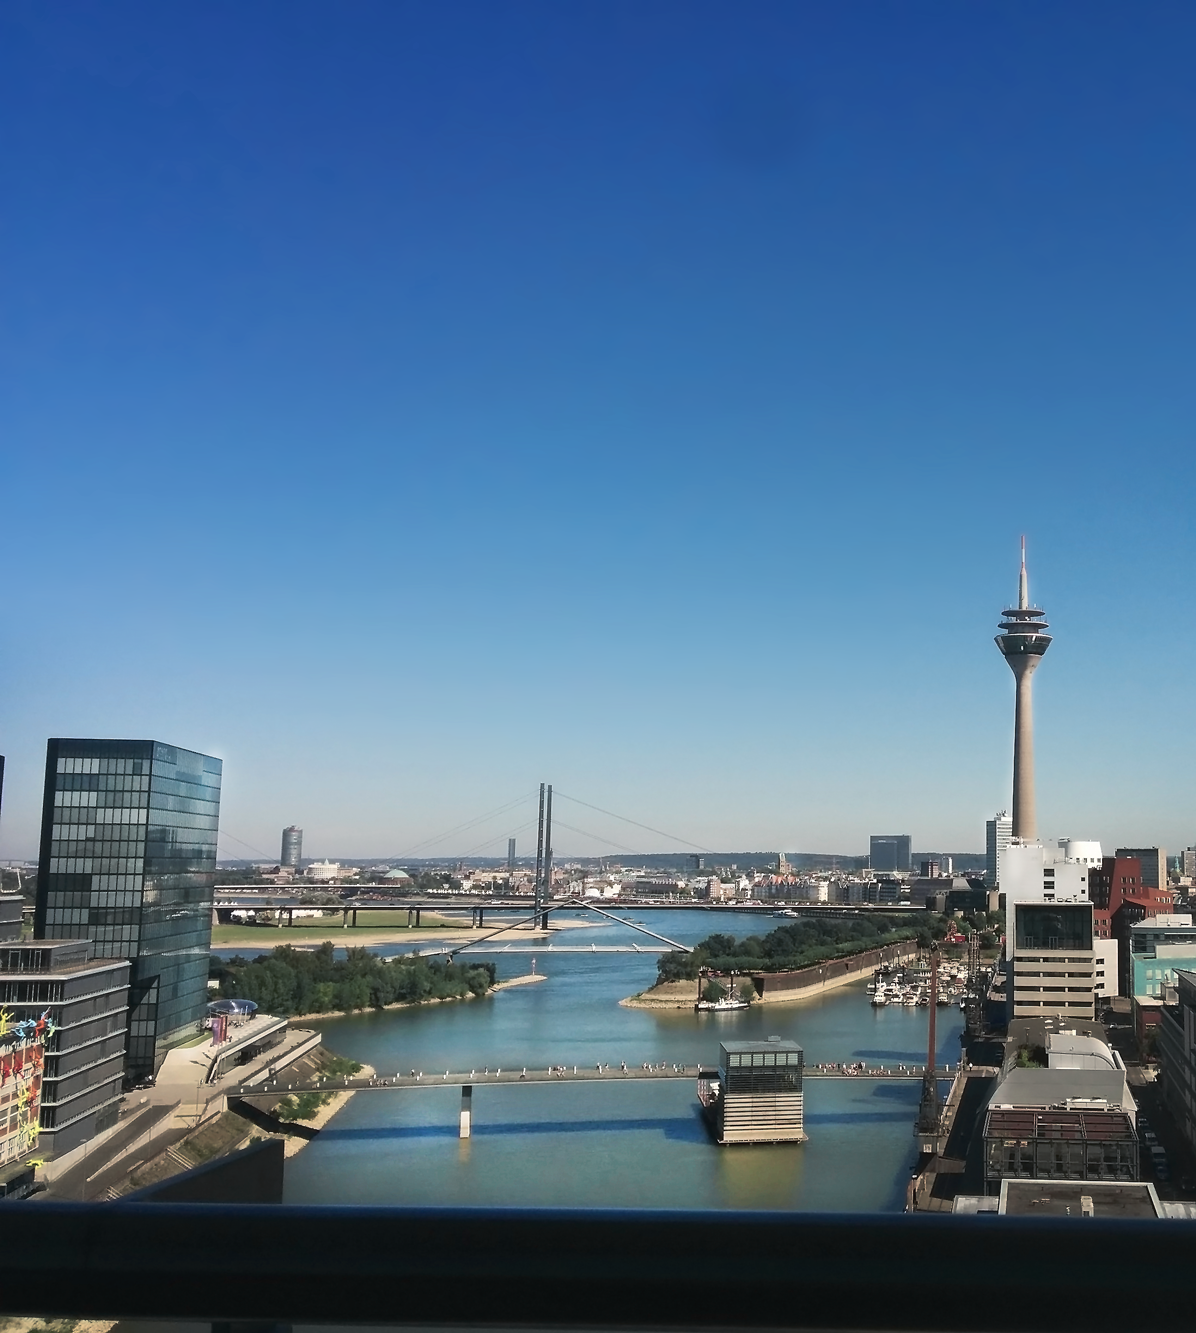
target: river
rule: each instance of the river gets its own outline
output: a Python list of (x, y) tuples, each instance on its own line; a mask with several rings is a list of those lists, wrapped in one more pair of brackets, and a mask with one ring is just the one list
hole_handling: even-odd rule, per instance
[[(921, 1087), (917, 1081), (806, 1079), (806, 1144), (719, 1148), (705, 1134), (691, 1081), (474, 1087), (472, 1139), (458, 1139), (459, 1090), (443, 1088), (357, 1095), (287, 1167), (286, 1202), (313, 1203), (901, 1211), (915, 1155), (912, 1129)], [(429, 1074), (451, 1070), (657, 1062), (716, 1063), (719, 1040), (782, 1036), (802, 1044), (807, 1065), (836, 1061), (921, 1063), (925, 1057), (927, 1010), (869, 1006), (861, 982), (800, 1003), (762, 1005), (722, 1015), (628, 1009), (617, 1001), (653, 984), (656, 955), (540, 952), (535, 957), (547, 980), (468, 1001), (321, 1020), (327, 1046), (385, 1073), (416, 1068)], [(684, 911), (663, 913), (624, 911), (660, 933), (691, 945), (716, 930), (741, 936), (766, 933), (780, 922), (759, 915)], [(626, 927), (605, 924), (560, 932), (559, 944), (647, 942)], [(955, 1008), (938, 1010), (939, 1063), (957, 1061), (962, 1017)], [(530, 954), (496, 954), (500, 979), (529, 972)], [(384, 954), (407, 951), (400, 945), (377, 949)]]

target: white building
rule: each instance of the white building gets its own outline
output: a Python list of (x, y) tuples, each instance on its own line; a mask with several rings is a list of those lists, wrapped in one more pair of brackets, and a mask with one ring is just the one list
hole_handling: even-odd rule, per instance
[(340, 864), (325, 860), (321, 862), (313, 862), (307, 868), (305, 873), (307, 878), (320, 881), (332, 881), (339, 877), (341, 870)]
[(1042, 843), (1013, 840), (1005, 850), (1001, 887), (1007, 911), (1017, 902), (1088, 902), (1088, 866), (1081, 862), (1060, 860), (1048, 857), (1047, 850)]
[(1074, 861), (1091, 868), (1100, 868), (1103, 858), (1100, 841), (1096, 841), (1062, 838), (1058, 840), (1061, 860)]
[(1012, 836), (1012, 820), (1007, 811), (999, 811), (993, 819), (986, 822), (986, 879), (990, 888), (1001, 882), (1005, 850), (1008, 846)]
[(1114, 939), (1095, 939), (1094, 944), (1094, 994), (1099, 998), (1113, 998), (1119, 994), (1119, 962), (1118, 941)]

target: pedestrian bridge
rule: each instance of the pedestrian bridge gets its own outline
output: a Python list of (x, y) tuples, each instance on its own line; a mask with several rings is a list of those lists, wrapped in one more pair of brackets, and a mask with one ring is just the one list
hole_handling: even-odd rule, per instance
[[(282, 1094), (335, 1091), (376, 1092), (435, 1087), (503, 1084), (583, 1082), (628, 1083), (649, 1080), (715, 1078), (718, 1070), (712, 1067), (665, 1062), (635, 1065), (613, 1064), (582, 1066), (572, 1064), (547, 1067), (497, 1066), (467, 1071), (399, 1070), (392, 1075), (382, 1074), (322, 1078), (315, 1081), (290, 1081), (268, 1069), (261, 1078), (228, 1091), (229, 1097), (274, 1096)], [(925, 1066), (899, 1065), (860, 1068), (838, 1065), (821, 1068), (805, 1066), (803, 1079), (853, 1078), (863, 1080), (922, 1080)], [(955, 1070), (949, 1064), (935, 1070), (941, 1078), (951, 1078)]]

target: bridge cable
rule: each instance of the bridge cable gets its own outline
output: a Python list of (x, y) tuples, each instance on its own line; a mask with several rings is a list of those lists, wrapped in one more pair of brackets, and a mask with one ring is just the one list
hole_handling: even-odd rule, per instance
[(716, 854), (712, 849), (678, 836), (655, 828), (577, 798), (571, 796), (557, 789), (555, 794), (573, 802), (640, 828), (652, 833), (686, 845), (704, 853), (712, 855)]
[(535, 792), (527, 792), (499, 807), (475, 818), (453, 827), (442, 833), (423, 840), (400, 853), (392, 859), (401, 860), (428, 846), (441, 842), (455, 834), (467, 831), (488, 820), (511, 809), (532, 797)]

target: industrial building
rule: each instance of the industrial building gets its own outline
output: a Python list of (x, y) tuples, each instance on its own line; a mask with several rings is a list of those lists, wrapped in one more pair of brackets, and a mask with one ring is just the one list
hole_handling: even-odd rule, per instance
[(91, 942), (84, 940), (33, 940), (0, 946), (0, 1007), (11, 1015), (10, 1024), (47, 1017), (49, 1029), (44, 1038), (44, 1063), (40, 1111), (41, 1151), (51, 1156), (65, 1153), (116, 1123), (122, 1089), (128, 1021), (130, 964), (125, 958), (93, 958)]
[(699, 1078), (698, 1097), (710, 1132), (720, 1145), (805, 1141), (803, 1105), (803, 1050), (797, 1043), (773, 1037), (765, 1041), (724, 1042), (720, 1046), (720, 1058), (717, 1076)]
[(92, 939), (97, 954), (132, 959), (127, 1075), (133, 1081), (152, 1076), (170, 1046), (193, 1035), (205, 1015), (222, 764), (219, 759), (151, 740), (52, 739), (48, 742), (34, 934), (43, 939)]

